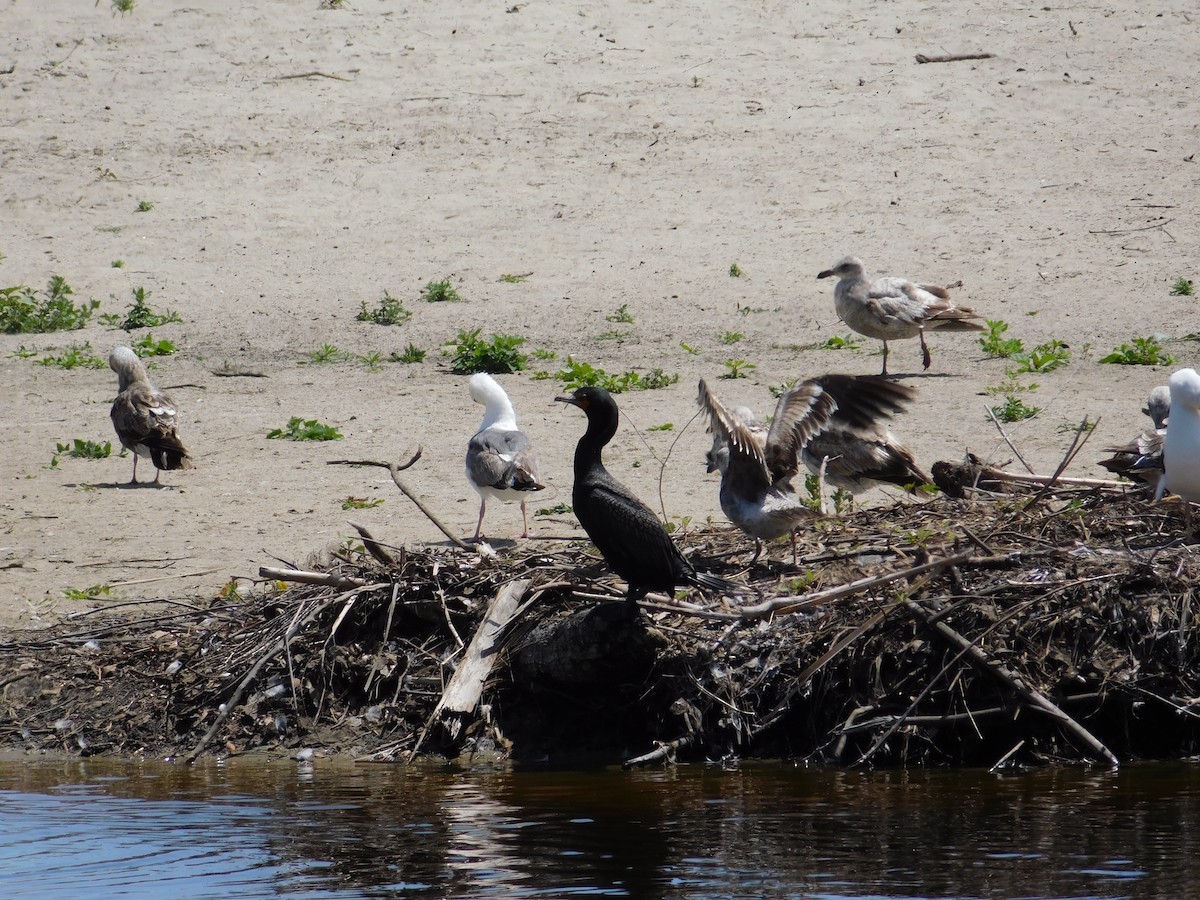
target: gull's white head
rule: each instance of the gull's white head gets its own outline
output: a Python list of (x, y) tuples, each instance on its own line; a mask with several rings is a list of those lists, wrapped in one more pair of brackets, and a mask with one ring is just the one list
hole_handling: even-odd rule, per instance
[(485, 406), (485, 413), (481, 430), (494, 426), (516, 429), (516, 420), (512, 404), (502, 387), (491, 375), (484, 373), (473, 374), (468, 382), (469, 393), (473, 401)]
[(1200, 414), (1200, 375), (1192, 367), (1179, 370), (1172, 374), (1168, 382), (1170, 397), (1170, 408), (1178, 410), (1188, 409), (1196, 414)]

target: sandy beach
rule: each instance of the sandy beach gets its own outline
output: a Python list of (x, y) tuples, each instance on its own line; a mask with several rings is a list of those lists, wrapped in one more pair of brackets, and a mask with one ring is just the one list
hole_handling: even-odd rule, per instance
[[(1032, 469), (1053, 472), (1084, 417), (1100, 423), (1068, 474), (1105, 477), (1096, 460), (1146, 426), (1139, 411), (1149, 389), (1197, 358), (1197, 298), (1171, 293), (1176, 280), (1200, 277), (1200, 117), (1200, 17), (1186, 4), (1021, 6), (988, 2), (606, 3), (345, 2), (137, 3), (127, 16), (99, 4), (0, 0), (0, 287), (68, 281), (78, 301), (100, 300), (96, 315), (80, 331), (0, 335), (0, 625), (22, 628), (96, 607), (153, 600), (201, 601), (279, 561), (296, 564), (352, 536), (351, 519), (394, 545), (445, 540), (381, 470), (326, 465), (334, 459), (403, 460), (423, 448), (406, 481), (456, 534), (471, 535), (479, 505), (463, 474), (463, 452), (482, 415), (443, 352), (463, 329), (524, 338), (527, 370), (499, 377), (539, 450), (548, 484), (530, 510), (570, 502), (572, 450), (585, 425), (578, 411), (553, 402), (568, 358), (612, 372), (663, 370), (676, 384), (619, 395), (623, 424), (606, 456), (611, 471), (675, 521), (723, 521), (694, 397), (703, 376), (723, 400), (770, 412), (772, 385), (825, 372), (878, 373), (878, 341), (836, 351), (819, 345), (849, 331), (833, 314), (833, 284), (815, 277), (846, 253), (863, 257), (868, 272), (956, 284), (953, 296), (1031, 347), (1056, 339), (1070, 346), (1069, 366), (1018, 379), (1041, 414), (1005, 428)], [(147, 335), (102, 324), (101, 314), (125, 315), (139, 287), (153, 310), (183, 319), (151, 330), (179, 352), (152, 360), (151, 377), (175, 399), (195, 470), (163, 473), (161, 487), (129, 488), (130, 458), (53, 460), (57, 443), (115, 441), (108, 413), (118, 382), (108, 367), (65, 369), (36, 362), (87, 342), (96, 358)], [(922, 373), (917, 341), (894, 342), (888, 368), (921, 394), (892, 428), (925, 466), (971, 451), (997, 466), (1015, 455), (984, 412), (1013, 363), (984, 356), (974, 335), (932, 333), (933, 366)], [(1131, 367), (1098, 362), (1118, 345), (1156, 335), (1174, 364)], [(317, 443), (267, 439), (294, 416), (336, 426), (343, 439)], [(484, 531), (500, 540), (520, 533), (518, 507), (491, 504)], [(355, 319), (388, 293), (412, 315), (394, 327)], [(569, 514), (533, 518), (541, 536), (582, 535)], [(446, 279), (461, 301), (426, 303), (426, 284)], [(866, 505), (916, 501), (882, 488), (859, 497)], [(427, 351), (423, 362), (389, 362), (409, 346)], [(917, 54), (991, 57), (919, 64)], [(324, 346), (341, 351), (331, 363), (311, 359)], [(383, 503), (345, 511), (347, 497)]]

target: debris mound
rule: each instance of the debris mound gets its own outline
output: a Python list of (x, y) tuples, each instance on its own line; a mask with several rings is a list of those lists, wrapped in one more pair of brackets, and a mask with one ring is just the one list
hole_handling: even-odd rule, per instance
[(135, 619), (97, 611), (40, 631), (9, 633), (0, 643), (1, 737), (9, 747), (83, 754), (149, 754), (187, 759), (214, 753), (325, 751), (382, 761), (437, 755), (464, 760), (625, 763), (779, 757), (852, 765), (1030, 765), (1062, 760), (1100, 763), (1192, 755), (1200, 735), (1200, 642), (1194, 620), (1200, 569), (1194, 544), (1182, 538), (1179, 505), (1153, 504), (1126, 488), (1047, 486), (1027, 492), (901, 502), (820, 521), (801, 536), (798, 567), (781, 544), (752, 564), (753, 542), (731, 529), (695, 529), (674, 538), (697, 565), (747, 586), (739, 598), (692, 591), (675, 598), (651, 595), (636, 612), (587, 542), (536, 540), (493, 551), (457, 546), (389, 549), (371, 537), (301, 571), (263, 569), (264, 580), (249, 595), (156, 607)]

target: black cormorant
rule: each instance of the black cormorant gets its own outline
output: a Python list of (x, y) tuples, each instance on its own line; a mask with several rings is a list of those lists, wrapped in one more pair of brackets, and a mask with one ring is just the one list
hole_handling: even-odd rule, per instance
[(610, 567), (628, 583), (627, 599), (635, 603), (651, 590), (672, 594), (677, 585), (685, 583), (721, 591), (736, 591), (740, 586), (719, 577), (696, 571), (680, 552), (655, 514), (607, 471), (600, 453), (616, 433), (619, 413), (616, 403), (606, 390), (596, 387), (584, 387), (554, 399), (580, 407), (588, 418), (588, 427), (575, 450), (572, 500), (576, 517)]

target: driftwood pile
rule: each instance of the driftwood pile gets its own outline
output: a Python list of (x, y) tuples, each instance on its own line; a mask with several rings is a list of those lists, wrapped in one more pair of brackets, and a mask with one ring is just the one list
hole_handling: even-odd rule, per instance
[(137, 620), (99, 613), (0, 644), (0, 742), (15, 747), (83, 753), (144, 753), (194, 759), (200, 754), (325, 749), (379, 761), (425, 756), (638, 764), (675, 760), (784, 757), (852, 764), (1025, 764), (1072, 759), (1110, 766), (1134, 758), (1192, 756), (1200, 733), (1200, 637), (1195, 624), (1199, 563), (1177, 504), (1154, 504), (1123, 488), (1050, 486), (1011, 494), (909, 501), (821, 521), (802, 537), (798, 566), (784, 542), (751, 566), (752, 542), (727, 528), (675, 535), (697, 566), (747, 584), (745, 597), (651, 597), (636, 616), (588, 543), (537, 539), (491, 553), (475, 547), (386, 548), (364, 533), (364, 544), (300, 571), (263, 569), (264, 581), (247, 596), (157, 610)]

